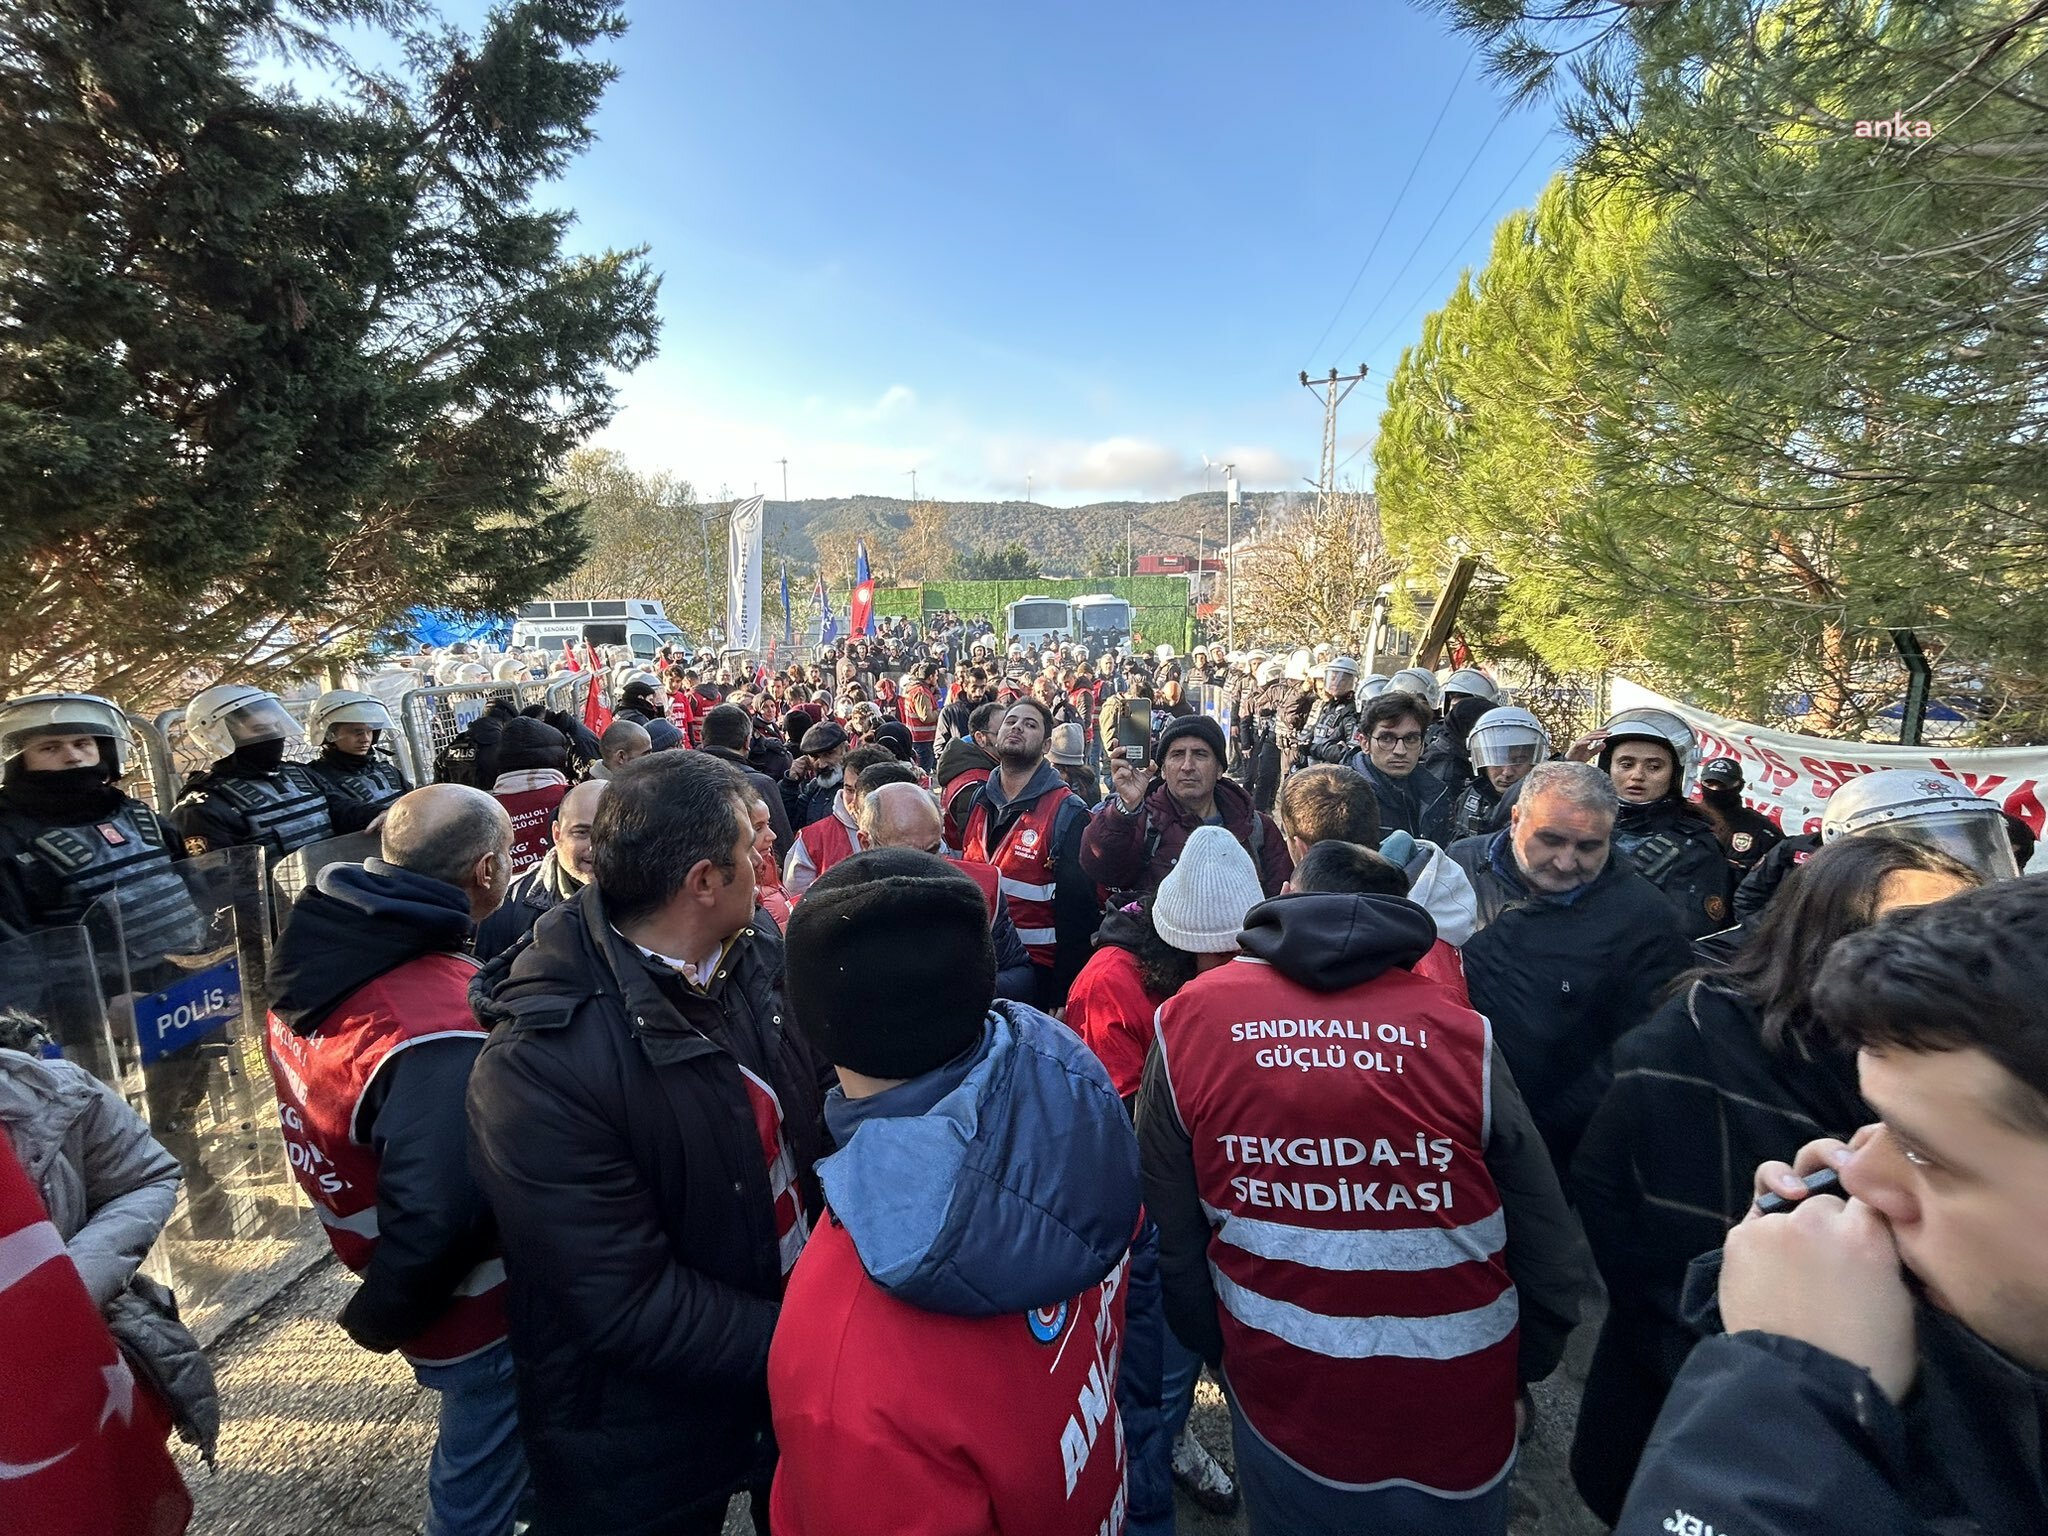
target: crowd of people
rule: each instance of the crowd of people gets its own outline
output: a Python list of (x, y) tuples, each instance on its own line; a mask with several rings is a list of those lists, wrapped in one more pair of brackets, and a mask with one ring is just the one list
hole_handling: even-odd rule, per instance
[[(1482, 669), (1368, 675), (1337, 649), (1108, 655), (1010, 640), (949, 614), (786, 664), (602, 661), (610, 718), (493, 702), (411, 786), (374, 692), (323, 694), (299, 725), (274, 695), (237, 684), (202, 691), (185, 720), (210, 757), (166, 819), (122, 789), (130, 733), (118, 707), (88, 695), (44, 695), (0, 705), (0, 936), (63, 924), (112, 896), (137, 954), (172, 950), (194, 919), (180, 864), (247, 844), (279, 859), (335, 833), (373, 833), (376, 854), (326, 866), (285, 915), (270, 951), (265, 1047), (294, 1171), (357, 1288), (338, 1322), (364, 1350), (400, 1353), (441, 1404), (426, 1490), (433, 1533), (716, 1533), (743, 1492), (757, 1530), (792, 1535), (1171, 1532), (1177, 1492), (1268, 1533), (1505, 1533), (1519, 1440), (1573, 1329), (1606, 1302), (1572, 1445), (1572, 1479), (1599, 1519), (1629, 1533), (2048, 1529), (2048, 909), (2026, 826), (1939, 773), (1879, 771), (1838, 789), (1817, 834), (1785, 837), (1674, 713), (1627, 709), (1564, 749)], [(23, 1018), (0, 1020), (0, 1118), (117, 1340), (176, 1366), (142, 1375), (169, 1425), (210, 1444), (215, 1404), (189, 1336), (133, 1324), (176, 1314), (137, 1272), (180, 1174), (140, 1121)], [(1228, 1399), (1232, 1455), (1215, 1457), (1187, 1429), (1205, 1371)]]

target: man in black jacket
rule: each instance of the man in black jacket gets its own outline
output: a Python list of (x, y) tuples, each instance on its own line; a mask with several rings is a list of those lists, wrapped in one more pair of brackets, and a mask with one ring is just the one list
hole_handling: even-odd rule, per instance
[(701, 750), (737, 768), (768, 807), (778, 866), (786, 860), (795, 839), (777, 780), (755, 769), (749, 756), (753, 738), (753, 719), (744, 709), (732, 704), (719, 704), (705, 714), (700, 727)]
[[(1764, 1163), (1756, 1188), (1795, 1201), (1789, 1213), (1749, 1216), (1690, 1276), (1700, 1318), (1718, 1331), (1691, 1354), (1659, 1418), (1618, 1528), (1630, 1533), (1729, 1531), (1751, 1536), (1861, 1536), (1865, 1533), (2010, 1532), (2048, 1530), (2048, 1468), (2041, 1447), (2048, 1416), (2048, 1013), (2048, 881), (2007, 880), (1890, 918), (1837, 944), (1825, 960), (1813, 1001), (1819, 1021), (1858, 1052), (1862, 1093), (1880, 1118), (1849, 1141), (1809, 1142), (1792, 1165)], [(1800, 1178), (1831, 1167), (1846, 1196), (1805, 1194)]]
[(780, 936), (755, 911), (749, 786), (734, 767), (700, 751), (644, 758), (614, 777), (593, 825), (594, 881), (537, 922), (531, 941), (479, 974), (471, 1001), (493, 1032), (470, 1085), (472, 1160), (500, 1221), (509, 1284), (510, 1332), (540, 1530), (630, 1536), (707, 1536), (720, 1530), (730, 1494), (750, 1487), (762, 1531), (774, 1456), (766, 1392), (766, 1360), (785, 1281), (820, 1206), (811, 1168), (820, 1146), (824, 1068), (792, 1026), (782, 997)]
[(1555, 761), (1538, 765), (1520, 787), (1506, 831), (1459, 841), (1445, 851), (1470, 876), (1478, 900), (1480, 928), (1462, 949), (1473, 1008), (1486, 1015), (1563, 1179), (1578, 1141), (1611, 1078), (1611, 1048), (1623, 1033), (1648, 1018), (1666, 985), (1688, 965), (1691, 955), (1669, 902), (1612, 850), (1618, 802), (1611, 780), (1589, 764)]

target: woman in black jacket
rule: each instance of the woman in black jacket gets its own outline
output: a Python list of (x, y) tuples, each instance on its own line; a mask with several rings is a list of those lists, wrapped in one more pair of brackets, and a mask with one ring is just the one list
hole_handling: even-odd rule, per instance
[(1821, 1036), (1810, 1013), (1811, 988), (1827, 949), (1896, 908), (1930, 903), (1982, 882), (1971, 868), (1929, 846), (1867, 835), (1832, 843), (1795, 872), (1747, 945), (1725, 967), (1692, 973), (1654, 1016), (1615, 1046), (1615, 1080), (1585, 1133), (1571, 1168), (1575, 1198), (1610, 1297), (1584, 1393), (1571, 1458), (1574, 1482), (1594, 1513), (1614, 1524), (1662, 1401), (1696, 1339), (1680, 1318), (1680, 1296), (1689, 1262), (1717, 1248), (1750, 1206), (1754, 1168), (1767, 1159), (1789, 1160), (1801, 1144), (1824, 1135), (1845, 1138), (1876, 1117), (1857, 1093), (1855, 1058)]

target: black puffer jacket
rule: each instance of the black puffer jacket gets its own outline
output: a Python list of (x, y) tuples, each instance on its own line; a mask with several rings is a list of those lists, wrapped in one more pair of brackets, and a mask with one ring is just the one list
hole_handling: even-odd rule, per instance
[(1721, 1334), (1716, 1298), (1721, 1254), (1696, 1260), (1685, 1293), (1688, 1317), (1708, 1338), (1695, 1350), (1675, 1382), (1617, 1530), (1625, 1536), (1662, 1536), (1675, 1530), (1767, 1536), (1988, 1536), (2048, 1530), (2048, 1459), (2043, 1456), (2043, 1425), (2048, 1423), (2048, 1378), (2004, 1357), (1955, 1318), (1922, 1302), (1914, 1307), (1918, 1365), (1915, 1387), (1902, 1404), (1892, 1405), (1862, 1368), (1803, 1342), (1769, 1333)]
[(597, 887), (591, 885), (541, 918), (530, 940), (478, 974), (471, 1003), (493, 1032), (473, 1071), (469, 1099), (472, 1162), (501, 1222), (521, 1423), (542, 1529), (647, 1536), (672, 1529), (682, 1511), (766, 1479), (773, 1460), (765, 1367), (782, 1291), (775, 1208), (745, 1070), (774, 1088), (807, 1210), (821, 1208), (811, 1168), (822, 1144), (822, 1065), (794, 1029), (781, 996), (781, 939), (760, 919), (731, 941), (707, 994), (644, 957), (613, 930)]
[(1503, 833), (1453, 843), (1446, 854), (1469, 875), (1478, 898), (1481, 927), (1462, 949), (1472, 1006), (1493, 1021), (1495, 1035), (1563, 1177), (1584, 1128), (1607, 1089), (1613, 1043), (1652, 1014), (1664, 990), (1692, 959), (1669, 904), (1617, 855), (1591, 884), (1564, 901), (1532, 894), (1521, 884)]
[(1875, 1117), (1856, 1091), (1854, 1059), (1839, 1050), (1816, 1056), (1794, 1045), (1773, 1052), (1764, 1044), (1757, 1005), (1708, 981), (1697, 981), (1620, 1041), (1614, 1052), (1614, 1081), (1579, 1145), (1571, 1173), (1578, 1208), (1611, 1298), (1581, 1405), (1572, 1460), (1575, 1479), (1590, 1508), (1613, 1523), (1658, 1410), (1698, 1336), (1680, 1315), (1686, 1271), (1693, 1258), (1717, 1249), (1751, 1205), (1754, 1169), (1765, 1160), (1791, 1161), (1800, 1145), (1824, 1135), (1844, 1139)]

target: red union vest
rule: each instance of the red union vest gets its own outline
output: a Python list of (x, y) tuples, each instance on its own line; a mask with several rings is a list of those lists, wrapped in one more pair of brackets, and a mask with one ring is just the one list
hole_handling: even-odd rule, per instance
[(1060, 811), (1068, 800), (1079, 801), (1070, 789), (1049, 789), (1018, 817), (993, 851), (988, 850), (986, 834), (990, 810), (986, 797), (977, 793), (964, 833), (963, 862), (993, 865), (1015, 927), (1034, 965), (1050, 968), (1054, 963), (1056, 943), (1054, 900), (1056, 885), (1053, 838)]
[(1401, 1483), (1456, 1496), (1490, 1487), (1513, 1462), (1518, 1301), (1504, 1264), (1505, 1212), (1487, 1168), (1489, 1032), (1483, 1018), (1456, 1005), (1439, 985), (1398, 969), (1343, 993), (1314, 993), (1259, 960), (1242, 957), (1201, 975), (1161, 1008), (1158, 1041), (1177, 1111), (1192, 1140), (1197, 1185), (1214, 1231), (1207, 1251), (1224, 1340), (1224, 1369), (1247, 1422), (1272, 1447), (1316, 1478), (1355, 1489)]
[(966, 843), (966, 821), (978, 797), (980, 786), (988, 781), (993, 769), (977, 767), (966, 770), (948, 782), (943, 790), (944, 830), (946, 845), (953, 848), (964, 848)]
[[(265, 1052), (275, 1086), (283, 1135), (296, 1178), (314, 1204), (336, 1255), (356, 1274), (367, 1269), (378, 1240), (378, 1156), (360, 1133), (356, 1118), (366, 1091), (385, 1062), (395, 1053), (424, 1041), (485, 1034), (468, 1010), (467, 987), (478, 966), (467, 956), (431, 954), (410, 961), (352, 993), (311, 1035), (299, 1036), (273, 1013), (267, 1019)], [(445, 1364), (468, 1357), (506, 1337), (503, 1260), (494, 1256), (465, 1276), (449, 1309), (423, 1332), (403, 1342), (403, 1353), (422, 1364)]]
[[(836, 812), (836, 810), (802, 828), (797, 834), (797, 841), (804, 849), (811, 865), (814, 879), (855, 852), (851, 832)], [(792, 906), (801, 899), (801, 892), (790, 898)]]
[(949, 856), (946, 860), (972, 879), (980, 890), (993, 923), (1001, 888), (999, 875), (992, 865)]
[(552, 829), (556, 810), (567, 792), (566, 784), (495, 794), (512, 819), (511, 873), (516, 876), (542, 860), (552, 846)]
[[(900, 716), (909, 731), (914, 744), (931, 744), (935, 739), (938, 722), (938, 708), (932, 692), (921, 684), (912, 684), (903, 694), (900, 705)], [(913, 701), (921, 699), (930, 717), (927, 721), (919, 721), (912, 707)]]

